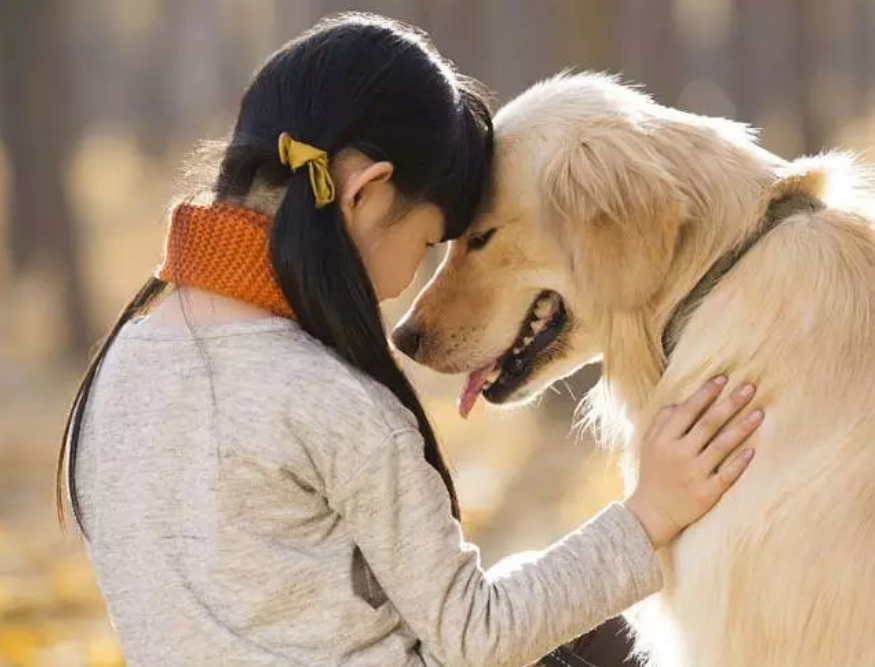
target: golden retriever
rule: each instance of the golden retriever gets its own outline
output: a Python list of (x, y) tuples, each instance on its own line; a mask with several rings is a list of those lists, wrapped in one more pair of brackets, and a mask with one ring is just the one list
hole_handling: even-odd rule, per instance
[(601, 415), (624, 437), (627, 481), (634, 484), (637, 438), (660, 406), (681, 401), (709, 377), (727, 371), (734, 382), (755, 381), (767, 420), (750, 441), (758, 451), (752, 466), (715, 508), (659, 555), (665, 571), (665, 588), (629, 612), (640, 646), (656, 665), (668, 667), (861, 667), (875, 665), (875, 235), (869, 191), (859, 169), (847, 155), (827, 155), (788, 162), (760, 148), (746, 126), (663, 107), (639, 91), (599, 74), (550, 78), (525, 92), (497, 113), (495, 178), (481, 214), (466, 236), (450, 244), (444, 262), (393, 335), (397, 345), (420, 362), (446, 373), (469, 373), (459, 408), (466, 414), (481, 394), (491, 403), (514, 403), (533, 398), (556, 380), (597, 359), (603, 362)]

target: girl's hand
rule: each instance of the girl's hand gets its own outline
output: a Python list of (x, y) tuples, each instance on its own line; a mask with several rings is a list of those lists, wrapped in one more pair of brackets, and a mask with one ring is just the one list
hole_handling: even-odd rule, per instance
[(638, 485), (624, 503), (641, 522), (655, 549), (666, 546), (684, 528), (697, 520), (713, 507), (727, 489), (737, 480), (753, 457), (753, 449), (746, 448), (731, 456), (761, 423), (764, 417), (762, 410), (755, 410), (741, 419), (731, 420), (753, 397), (755, 389), (751, 384), (742, 385), (728, 397), (715, 403), (727, 382), (725, 375), (711, 380), (681, 405), (664, 407), (657, 415), (641, 445)]

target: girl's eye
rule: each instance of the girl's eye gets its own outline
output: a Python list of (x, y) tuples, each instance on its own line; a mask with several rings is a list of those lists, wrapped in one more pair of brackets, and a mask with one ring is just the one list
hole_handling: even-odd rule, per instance
[(467, 243), (468, 250), (475, 251), (484, 248), (494, 235), (497, 230), (496, 227), (469, 237)]

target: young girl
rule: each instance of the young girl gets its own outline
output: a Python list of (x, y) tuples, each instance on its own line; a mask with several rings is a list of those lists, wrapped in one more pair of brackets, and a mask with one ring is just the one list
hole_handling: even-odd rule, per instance
[(752, 389), (715, 402), (726, 378), (716, 378), (682, 406), (662, 411), (643, 445), (639, 485), (633, 494), (516, 569), (490, 577), (480, 567), (478, 552), (462, 535), (454, 484), (417, 395), (393, 359), (381, 322), (379, 301), (397, 296), (410, 282), (428, 246), (463, 235), (488, 178), (491, 142), (490, 114), (472, 82), (456, 74), (419, 33), (383, 18), (347, 16), (320, 24), (270, 57), (245, 93), (209, 204), (183, 203), (172, 212), (163, 265), (128, 305), (89, 369), (74, 402), (67, 428), (67, 481), (74, 510), (130, 667), (179, 666), (523, 666), (660, 588), (662, 578), (654, 553), (713, 505), (750, 460), (743, 454), (724, 460), (758, 424), (761, 412), (718, 432), (749, 400)]

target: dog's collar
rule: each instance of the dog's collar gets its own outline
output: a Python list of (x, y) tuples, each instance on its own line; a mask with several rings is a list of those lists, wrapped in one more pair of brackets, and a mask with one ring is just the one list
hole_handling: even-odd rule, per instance
[(822, 201), (809, 195), (798, 193), (793, 193), (774, 200), (770, 204), (760, 224), (755, 231), (717, 259), (687, 295), (675, 308), (662, 334), (662, 347), (666, 363), (671, 356), (685, 326), (701, 302), (734, 267), (755, 244), (792, 215), (802, 212), (816, 212), (826, 207)]

